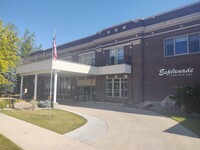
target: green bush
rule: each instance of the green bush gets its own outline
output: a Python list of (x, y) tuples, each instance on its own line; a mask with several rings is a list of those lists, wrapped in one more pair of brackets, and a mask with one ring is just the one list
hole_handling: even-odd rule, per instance
[(12, 101), (10, 100), (2, 99), (4, 100), (0, 100), (0, 109), (6, 108), (8, 104), (8, 107), (11, 107), (12, 105)]
[(39, 101), (38, 103), (38, 107), (43, 108), (49, 107), (49, 101), (47, 100), (43, 101)]
[(188, 109), (192, 111), (200, 113), (200, 84), (197, 84), (193, 87), (177, 88), (176, 91), (176, 93), (174, 97), (172, 98), (174, 99), (178, 102), (176, 103), (181, 106), (182, 105), (186, 107)]
[(13, 108), (14, 103), (19, 102), (25, 101), (21, 99), (3, 99), (1, 100), (0, 101), (0, 109), (3, 109), (7, 107), (8, 105), (9, 108)]
[(20, 102), (24, 102), (26, 100), (19, 99), (15, 99), (13, 103)]

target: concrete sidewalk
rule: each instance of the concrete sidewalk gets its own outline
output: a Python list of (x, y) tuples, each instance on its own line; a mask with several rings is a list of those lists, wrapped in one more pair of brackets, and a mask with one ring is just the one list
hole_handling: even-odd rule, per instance
[(82, 142), (87, 143), (92, 141), (103, 136), (108, 131), (108, 127), (105, 121), (102, 120), (94, 116), (89, 115), (82, 113), (73, 111), (65, 108), (66, 107), (61, 105), (56, 108), (59, 109), (72, 112), (73, 113), (77, 114), (87, 119), (87, 123), (83, 126), (79, 128), (68, 133), (64, 134), (64, 136), (69, 137), (73, 139), (75, 139)]
[(85, 115), (86, 118), (89, 119), (87, 124), (76, 130), (66, 134), (62, 135), (56, 133), (31, 124), (8, 116), (0, 113), (0, 133), (12, 140), (15, 143), (26, 150), (96, 150), (94, 149), (103, 150), (173, 150), (199, 150), (200, 144), (200, 140), (197, 136), (175, 121), (167, 117), (158, 114), (154, 112), (132, 108), (130, 108), (112, 105), (91, 103), (75, 103), (75, 106), (58, 105), (56, 108), (73, 112), (77, 112), (81, 115)]
[[(49, 130), (40, 127), (26, 122), (6, 115), (1, 113), (0, 114), (0, 133), (7, 137), (8, 138), (19, 146), (25, 150), (66, 150), (64, 149), (71, 150), (76, 150), (81, 148), (83, 150), (93, 150), (97, 149), (95, 147), (82, 142), (81, 141), (87, 141), (91, 140), (94, 133), (89, 134), (89, 131), (86, 137), (83, 136), (86, 131), (84, 129), (78, 129), (78, 131), (82, 131), (84, 133), (82, 134), (76, 134), (81, 132), (72, 132), (68, 134), (64, 135), (61, 135)], [(94, 119), (87, 121), (89, 122), (87, 126), (84, 128), (88, 129), (92, 124), (98, 124), (98, 119)], [(95, 134), (95, 137), (99, 136)], [(88, 115), (87, 119), (90, 117)], [(79, 139), (80, 136), (80, 140)]]

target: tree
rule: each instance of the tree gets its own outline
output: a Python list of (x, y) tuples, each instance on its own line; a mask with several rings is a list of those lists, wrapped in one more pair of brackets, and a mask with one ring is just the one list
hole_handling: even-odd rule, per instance
[(11, 82), (6, 78), (5, 74), (6, 74), (11, 71), (11, 69), (16, 67), (16, 65), (20, 58), (18, 54), (19, 50), (18, 45), (19, 39), (17, 35), (17, 31), (15, 26), (11, 24), (6, 25), (4, 26), (2, 21), (0, 19), (0, 86), (2, 85), (11, 84)]
[(13, 24), (3, 25), (3, 23), (1, 19), (0, 22), (0, 94), (12, 94), (16, 85), (17, 80), (15, 71), (17, 62), (20, 60), (20, 56), (22, 58), (27, 56), (31, 53), (35, 51), (40, 50), (42, 46), (36, 46), (35, 41), (35, 34), (30, 32), (29, 30), (26, 30), (22, 38), (18, 38), (18, 33), (17, 29)]
[(9, 81), (7, 82), (9, 83), (0, 85), (0, 95), (4, 94), (9, 95), (7, 94), (11, 94), (13, 93), (17, 83), (17, 79), (15, 71), (15, 69), (10, 69), (10, 71), (5, 73), (3, 73), (3, 76)]
[(19, 45), (20, 50), (19, 53), (21, 58), (27, 57), (30, 53), (40, 50), (41, 50), (42, 46), (41, 43), (39, 47), (35, 44), (35, 35), (34, 33), (30, 33), (30, 31), (29, 30), (25, 30), (25, 32), (23, 36), (20, 40)]

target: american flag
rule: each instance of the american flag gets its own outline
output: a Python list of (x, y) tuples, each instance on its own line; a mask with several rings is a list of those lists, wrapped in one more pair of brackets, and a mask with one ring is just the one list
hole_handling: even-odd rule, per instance
[(57, 58), (57, 54), (56, 43), (56, 38), (55, 40), (56, 35), (54, 31), (53, 44), (53, 60), (55, 60), (56, 62)]

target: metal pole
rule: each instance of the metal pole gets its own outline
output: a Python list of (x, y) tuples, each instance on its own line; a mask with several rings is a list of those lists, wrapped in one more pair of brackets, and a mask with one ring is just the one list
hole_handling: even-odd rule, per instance
[[(53, 46), (52, 49), (52, 56), (51, 59), (52, 59), (51, 63), (52, 61), (51, 70), (50, 84), (50, 89), (49, 102), (49, 109), (48, 113), (49, 117), (51, 116), (50, 111), (51, 104), (52, 92), (52, 80), (53, 68), (52, 70), (53, 66)], [(54, 33), (53, 38), (55, 34), (55, 30), (54, 28)]]

